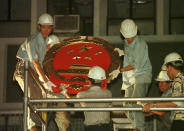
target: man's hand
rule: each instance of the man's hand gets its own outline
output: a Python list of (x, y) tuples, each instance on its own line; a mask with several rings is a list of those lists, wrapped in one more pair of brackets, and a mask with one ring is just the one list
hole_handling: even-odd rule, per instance
[(112, 80), (113, 80), (118, 77), (118, 76), (120, 72), (118, 68), (117, 70), (115, 70), (110, 73), (109, 72), (109, 76), (112, 76)]
[(149, 113), (150, 112), (150, 108), (154, 107), (154, 104), (153, 103), (149, 103), (145, 105), (144, 105), (142, 109), (143, 112)]
[(154, 115), (154, 113), (150, 112), (148, 113), (144, 113), (144, 117), (145, 115), (146, 117)]
[(56, 87), (56, 85), (50, 81), (47, 81), (47, 82), (43, 84), (45, 88), (46, 90), (47, 88), (47, 90), (52, 92), (52, 87)]
[(119, 56), (123, 56), (125, 53), (123, 52), (125, 51), (118, 48), (116, 48), (113, 50), (118, 52)]

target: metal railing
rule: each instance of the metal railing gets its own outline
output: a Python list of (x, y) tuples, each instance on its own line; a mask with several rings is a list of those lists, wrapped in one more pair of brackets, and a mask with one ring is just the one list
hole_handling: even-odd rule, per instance
[[(57, 98), (39, 99), (30, 99), (29, 102), (32, 103), (48, 103), (65, 102), (69, 103), (84, 102), (129, 102), (142, 101), (147, 102), (154, 101), (184, 101), (184, 98), (180, 98), (182, 97), (178, 98), (92, 98), (94, 99), (90, 98), (80, 99), (79, 98), (61, 99)], [(54, 111), (142, 111), (142, 108), (126, 107), (122, 107), (104, 108), (69, 108), (43, 108), (39, 107), (41, 108), (35, 108), (35, 111), (45, 111), (49, 112)], [(154, 108), (150, 108), (150, 110), (167, 111), (169, 111), (184, 110), (184, 107), (170, 107), (164, 108), (152, 107)]]
[(25, 75), (24, 73), (25, 77), (24, 78), (24, 98), (23, 111), (24, 109), (23, 116), (23, 130), (26, 131), (27, 131), (27, 125), (28, 127), (27, 123), (28, 109), (28, 72), (29, 62), (27, 61), (25, 61), (24, 70)]
[[(28, 103), (32, 104), (35, 103), (50, 103), (55, 102), (53, 103), (62, 102), (67, 102), (71, 103), (80, 102), (129, 102), (142, 101), (147, 102), (154, 101), (184, 101), (184, 98), (155, 98), (157, 97), (151, 98), (100, 98), (86, 99), (70, 98), (65, 99), (61, 98), (62, 99), (57, 98), (37, 99), (28, 99), (28, 63), (26, 60), (25, 65), (25, 78), (24, 97), (24, 131), (27, 131), (27, 119), (28, 111), (27, 113)], [(68, 108), (44, 107), (34, 107), (33, 109), (35, 113), (40, 112), (48, 112), (67, 111), (142, 111), (142, 108), (140, 107), (118, 107), (100, 108), (88, 108), (80, 107), (82, 108), (76, 107), (72, 108)], [(173, 111), (178, 110), (183, 111), (184, 109), (184, 107), (178, 107), (172, 108), (174, 107), (160, 108), (154, 107), (149, 110), (167, 111)], [(46, 130), (46, 128), (43, 129)], [(45, 125), (44, 127), (46, 127)]]

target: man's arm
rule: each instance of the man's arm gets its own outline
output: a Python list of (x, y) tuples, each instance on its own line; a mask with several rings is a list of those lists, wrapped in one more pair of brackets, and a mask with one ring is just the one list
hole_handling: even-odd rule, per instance
[(165, 112), (159, 111), (151, 111), (152, 113), (157, 115), (162, 116), (166, 113)]
[(44, 83), (43, 84), (43, 85), (47, 90), (52, 92), (52, 87), (56, 87), (56, 85), (49, 80), (47, 78), (44, 73), (42, 68), (41, 67), (40, 63), (36, 60), (32, 60), (33, 65), (37, 73), (38, 73), (39, 77), (41, 77)]
[(175, 103), (171, 102), (159, 102), (157, 103), (149, 103), (143, 106), (142, 111), (147, 113), (150, 112), (161, 116), (165, 114), (165, 112), (159, 111), (150, 111), (150, 108), (155, 107), (159, 108), (166, 107), (177, 107), (177, 105)]
[(134, 67), (130, 65), (127, 66), (122, 68), (121, 67), (121, 72), (129, 71), (134, 69)]

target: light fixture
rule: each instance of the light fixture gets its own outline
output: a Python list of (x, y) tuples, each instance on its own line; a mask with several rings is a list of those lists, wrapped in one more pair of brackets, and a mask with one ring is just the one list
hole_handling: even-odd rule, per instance
[(137, 4), (146, 4), (152, 1), (153, 0), (134, 0), (134, 3)]

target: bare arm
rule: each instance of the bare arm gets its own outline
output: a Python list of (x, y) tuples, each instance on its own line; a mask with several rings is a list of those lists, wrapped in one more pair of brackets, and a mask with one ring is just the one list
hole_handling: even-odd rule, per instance
[(161, 116), (162, 116), (166, 113), (165, 112), (157, 111), (153, 111), (149, 112), (147, 114), (147, 111), (144, 115), (146, 116), (150, 116), (155, 114)]
[(150, 112), (158, 115), (161, 116), (165, 114), (165, 112), (161, 111), (150, 111), (150, 108), (155, 107), (159, 108), (162, 107), (160, 108), (165, 107), (176, 107), (177, 105), (171, 102), (160, 102), (156, 103), (155, 104), (153, 103), (149, 103), (144, 106), (143, 105), (142, 111), (148, 113)]
[(134, 67), (130, 65), (127, 66), (122, 68), (121, 67), (121, 72), (129, 71), (134, 69)]
[(156, 102), (156, 107), (159, 107), (157, 108), (162, 107), (177, 107), (177, 105), (175, 103), (171, 102), (158, 102), (157, 104)]
[(151, 111), (152, 113), (157, 115), (162, 116), (166, 113), (165, 112), (159, 111)]
[(150, 111), (150, 108), (155, 107), (155, 104), (153, 103), (149, 103), (145, 105), (144, 104), (142, 111), (143, 109), (143, 112), (147, 113), (144, 115), (149, 116), (155, 114), (161, 116), (165, 114), (165, 112), (157, 111)]

